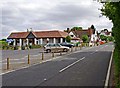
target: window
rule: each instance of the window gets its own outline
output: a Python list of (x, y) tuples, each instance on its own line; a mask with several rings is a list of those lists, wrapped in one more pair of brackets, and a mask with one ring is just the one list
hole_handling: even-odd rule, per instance
[(72, 37), (74, 37), (74, 35), (69, 35)]

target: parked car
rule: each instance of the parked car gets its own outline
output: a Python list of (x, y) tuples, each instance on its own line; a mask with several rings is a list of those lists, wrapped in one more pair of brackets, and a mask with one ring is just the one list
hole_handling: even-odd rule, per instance
[(44, 50), (47, 52), (65, 52), (69, 51), (69, 47), (62, 46), (59, 44), (49, 43), (44, 46)]
[(100, 45), (105, 44), (105, 41), (100, 41), (99, 43)]
[(65, 46), (70, 48), (75, 46), (74, 45), (74, 44), (69, 43), (65, 42), (64, 43), (60, 43), (60, 45)]

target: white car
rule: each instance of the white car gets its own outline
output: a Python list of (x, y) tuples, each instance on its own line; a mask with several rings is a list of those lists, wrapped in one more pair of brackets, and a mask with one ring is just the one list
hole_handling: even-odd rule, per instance
[(68, 47), (62, 46), (59, 44), (49, 43), (44, 46), (44, 50), (47, 52), (68, 52), (70, 48)]

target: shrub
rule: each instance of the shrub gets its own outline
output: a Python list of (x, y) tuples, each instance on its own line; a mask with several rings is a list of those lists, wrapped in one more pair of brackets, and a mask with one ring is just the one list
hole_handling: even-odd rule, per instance
[(120, 86), (120, 51), (116, 48), (115, 48), (113, 56), (114, 60), (113, 58), (114, 62), (115, 70), (115, 82), (116, 88), (119, 88)]
[(82, 38), (83, 42), (86, 43), (87, 43), (89, 39), (87, 35), (83, 35)]
[(69, 43), (71, 42), (71, 37), (69, 36), (66, 37), (66, 42), (70, 42)]
[(31, 45), (33, 46), (29, 46), (30, 49), (41, 48), (41, 45)]

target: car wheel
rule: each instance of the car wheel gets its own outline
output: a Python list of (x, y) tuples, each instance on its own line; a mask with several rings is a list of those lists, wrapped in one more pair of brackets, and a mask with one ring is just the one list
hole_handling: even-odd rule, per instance
[(50, 53), (52, 51), (49, 49), (45, 51), (48, 53)]
[(62, 50), (65, 52), (69, 51), (65, 48)]

